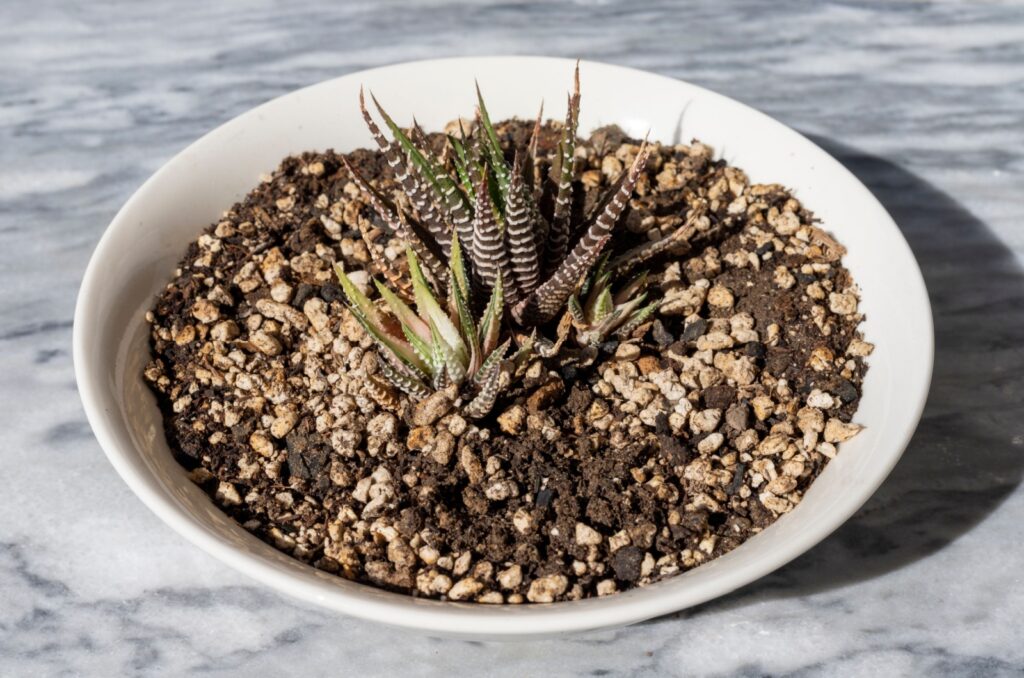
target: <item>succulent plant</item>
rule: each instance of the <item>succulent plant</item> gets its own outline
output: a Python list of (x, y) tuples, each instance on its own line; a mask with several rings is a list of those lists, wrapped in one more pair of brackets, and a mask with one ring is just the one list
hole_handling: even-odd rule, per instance
[(616, 291), (612, 291), (613, 272), (606, 268), (608, 257), (603, 256), (579, 290), (570, 297), (568, 307), (576, 343), (583, 347), (595, 346), (604, 342), (612, 335), (625, 339), (655, 312), (658, 302), (643, 305), (646, 299), (647, 273), (641, 272)]
[[(393, 383), (413, 397), (422, 397), (451, 385), (460, 388), (468, 384), (472, 386), (472, 397), (465, 410), (470, 417), (479, 418), (491, 411), (499, 393), (500, 372), (511, 342), (509, 338), (499, 345), (504, 307), (503, 287), (499, 279), (492, 288), (489, 300), (479, 322), (474, 322), (470, 310), (471, 291), (467, 273), (463, 265), (457, 233), (451, 241), (452, 263), (448, 270), (448, 298), (443, 305), (429, 286), (414, 250), (408, 250), (409, 273), (416, 311), (387, 287), (375, 279), (375, 285), (390, 313), (386, 315), (351, 281), (339, 264), (335, 269), (343, 291), (355, 316), (380, 347), (383, 360), (379, 365), (382, 373)], [(527, 344), (519, 352), (530, 351)]]
[[(382, 348), (381, 370), (391, 381), (415, 398), (452, 384), (471, 387), (466, 413), (476, 418), (488, 414), (500, 392), (501, 370), (511, 339), (498, 344), (502, 336), (520, 337), (516, 363), (531, 351), (536, 329), (560, 315), (601, 255), (629, 201), (649, 153), (645, 140), (630, 167), (621, 173), (586, 216), (574, 214), (575, 147), (580, 101), (578, 65), (556, 156), (546, 177), (538, 156), (542, 109), (526, 149), (514, 149), (509, 162), (477, 86), (478, 107), (473, 132), (448, 135), (443, 155), (435, 158), (416, 122), (408, 133), (398, 126), (371, 94), (372, 101), (394, 140), (388, 140), (368, 111), (362, 90), (359, 99), (361, 112), (411, 209), (402, 208), (369, 183), (347, 160), (342, 160), (375, 211), (407, 246), (408, 277), (370, 246), (375, 265), (398, 293), (375, 280), (376, 287), (394, 317), (386, 317), (338, 268), (338, 276), (355, 315)], [(602, 270), (590, 279), (590, 295), (582, 305), (576, 298), (577, 340), (586, 345), (638, 325), (652, 310), (642, 305), (644, 282), (632, 283), (615, 295), (608, 288), (612, 276)], [(407, 291), (403, 278), (410, 278), (416, 313), (398, 296)], [(472, 318), (484, 299), (489, 299), (478, 324)]]
[[(404, 211), (368, 183), (349, 163), (345, 164), (378, 213), (424, 262), (425, 271), (438, 289), (443, 287), (454, 234), (462, 241), (471, 285), (488, 292), (500, 278), (513, 320), (524, 328), (544, 324), (558, 315), (581, 280), (600, 255), (628, 202), (649, 154), (645, 142), (629, 168), (613, 183), (589, 214), (577, 219), (572, 211), (576, 136), (580, 102), (578, 66), (556, 159), (546, 182), (539, 171), (538, 146), (541, 119), (539, 115), (528, 148), (515, 150), (511, 164), (506, 157), (478, 87), (477, 120), (472, 134), (449, 135), (445, 158), (437, 159), (427, 148), (417, 125), (407, 135), (370, 95), (394, 142), (387, 139), (368, 111), (361, 92), (360, 106), (364, 119), (415, 213)], [(552, 204), (550, 214), (543, 214), (540, 205)]]

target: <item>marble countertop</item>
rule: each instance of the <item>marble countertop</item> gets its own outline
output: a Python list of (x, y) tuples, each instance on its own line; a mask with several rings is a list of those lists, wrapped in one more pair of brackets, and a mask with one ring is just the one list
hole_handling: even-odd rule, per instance
[[(696, 3), (685, 9), (669, 2), (484, 3), (469, 7), (445, 0), (413, 4), (217, 2), (84, 3), (55, 0), (0, 5), (0, 470), (0, 675), (435, 675), (963, 675), (1019, 675), (1024, 669), (1024, 545), (1024, 227), (1024, 10), (1018, 2), (955, 3)], [(434, 56), (488, 53), (555, 54), (615, 62), (684, 78), (744, 101), (812, 136), (851, 168), (879, 196), (901, 225), (924, 271), (935, 311), (937, 350), (933, 391), (921, 425), (900, 465), (872, 501), (829, 539), (785, 568), (723, 599), (633, 627), (531, 643), (501, 644), (442, 641), (398, 632), (295, 603), (253, 583), (185, 542), (145, 509), (107, 463), (84, 418), (73, 379), (70, 346), (73, 303), (88, 256), (114, 212), (152, 171), (196, 137), (257, 103), (304, 85), (367, 67)]]

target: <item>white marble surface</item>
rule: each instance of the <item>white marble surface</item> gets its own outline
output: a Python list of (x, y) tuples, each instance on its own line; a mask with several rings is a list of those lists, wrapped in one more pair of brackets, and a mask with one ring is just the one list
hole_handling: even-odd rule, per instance
[[(1024, 227), (1024, 8), (1019, 2), (958, 4), (908, 2), (879, 7), (860, 2), (673, 5), (667, 2), (500, 3), (463, 7), (441, 0), (415, 5), (356, 3), (116, 3), (59, 1), (0, 3), (0, 472), (0, 675), (540, 675), (1020, 675), (1024, 670), (1024, 488)], [(920, 429), (895, 473), (867, 506), (826, 542), (772, 576), (702, 608), (625, 629), (528, 644), (486, 644), (435, 640), (401, 633), (302, 606), (257, 586), (187, 544), (148, 512), (108, 466), (84, 419), (72, 374), (70, 345), (73, 299), (89, 254), (114, 211), (155, 168), (201, 133), (260, 102), (303, 85), (370, 66), (431, 56), (485, 53), (544, 53), (617, 62), (691, 80), (747, 102), (819, 139), (873, 189), (899, 221), (922, 264), (935, 308), (938, 353), (933, 393)]]

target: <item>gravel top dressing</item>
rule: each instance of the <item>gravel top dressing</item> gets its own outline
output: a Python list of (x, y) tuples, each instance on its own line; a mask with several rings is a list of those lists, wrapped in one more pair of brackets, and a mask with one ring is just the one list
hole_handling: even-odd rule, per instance
[[(178, 459), (220, 507), (248, 530), (289, 555), (341, 577), (415, 596), (486, 603), (548, 602), (606, 595), (654, 582), (727, 553), (795, 507), (810, 484), (858, 427), (852, 423), (871, 346), (861, 338), (855, 284), (840, 262), (843, 250), (782, 185), (751, 185), (742, 171), (714, 158), (712, 149), (696, 141), (688, 145), (650, 145), (632, 195), (608, 245), (610, 270), (625, 252), (641, 252), (651, 313), (594, 344), (574, 340), (566, 313), (537, 328), (548, 346), (502, 373), (503, 389), (487, 415), (473, 419), (455, 385), (413, 398), (391, 384), (379, 348), (351, 309), (333, 267), (340, 262), (350, 281), (374, 300), (380, 298), (372, 279), (389, 280), (379, 261), (392, 263), (391, 283), (408, 286), (406, 247), (380, 216), (339, 155), (331, 151), (291, 157), (196, 239), (149, 314), (153, 358), (144, 373), (164, 412), (166, 435)], [(640, 153), (640, 142), (610, 126), (576, 142), (573, 214), (588, 214)], [(406, 209), (395, 172), (380, 151), (358, 150), (344, 157), (368, 183)], [(563, 124), (544, 123), (536, 140), (539, 176), (551, 178)], [(513, 149), (528, 146), (535, 124), (509, 120), (494, 126), (511, 166)], [(419, 140), (442, 157), (446, 136), (432, 133)]]

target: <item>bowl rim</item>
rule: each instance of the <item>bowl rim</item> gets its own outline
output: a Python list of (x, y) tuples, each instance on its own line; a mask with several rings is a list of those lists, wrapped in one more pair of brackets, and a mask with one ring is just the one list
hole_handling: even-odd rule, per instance
[(115, 439), (104, 418), (103, 384), (89, 372), (87, 344), (94, 327), (102, 321), (90, 314), (115, 232), (146, 195), (193, 148), (225, 128), (242, 124), (277, 101), (335, 81), (370, 77), (388, 71), (399, 71), (413, 64), (431, 64), (441, 68), (453, 62), (471, 62), (494, 67), (497, 62), (532, 62), (547, 68), (571, 66), (575, 60), (549, 57), (517, 56), (488, 56), (417, 60), (358, 71), (293, 90), (246, 111), (215, 127), (168, 160), (132, 194), (105, 229), (86, 268), (76, 301), (73, 325), (73, 357), (76, 382), (87, 418), (108, 460), (140, 500), (178, 534), (229, 566), (292, 597), (356, 617), (439, 635), (503, 638), (539, 636), (629, 624), (703, 603), (747, 584), (779, 568), (823, 540), (861, 508), (891, 472), (909, 442), (922, 415), (930, 387), (934, 355), (934, 335), (932, 313), (925, 283), (915, 257), (895, 222), (874, 195), (849, 170), (805, 136), (750, 106), (688, 82), (642, 70), (587, 60), (579, 61), (584, 68), (618, 70), (659, 79), (672, 88), (682, 83), (708, 99), (737, 108), (745, 115), (760, 118), (791, 132), (804, 152), (815, 152), (835, 165), (856, 195), (850, 199), (874, 202), (898, 237), (914, 270), (908, 271), (916, 290), (910, 290), (921, 305), (921, 353), (927, 364), (918, 392), (908, 394), (913, 412), (902, 425), (900, 438), (889, 444), (893, 451), (868, 482), (858, 484), (839, 511), (817, 528), (799, 534), (790, 550), (777, 550), (753, 564), (735, 569), (731, 577), (716, 577), (696, 591), (683, 588), (674, 595), (651, 595), (658, 585), (623, 592), (609, 597), (545, 604), (495, 606), (419, 599), (403, 594), (360, 597), (338, 588), (328, 593), (322, 581), (298, 577), (261, 557), (241, 550), (215, 535), (147, 480), (146, 474), (129, 463), (128, 452)]

